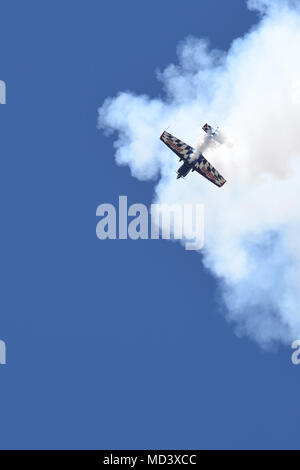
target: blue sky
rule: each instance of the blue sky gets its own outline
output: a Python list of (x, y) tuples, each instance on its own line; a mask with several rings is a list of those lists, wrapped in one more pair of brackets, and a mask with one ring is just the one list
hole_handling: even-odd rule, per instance
[(0, 337), (7, 343), (7, 365), (0, 367), (0, 448), (110, 448), (171, 448), (298, 448), (298, 391), (300, 369), (290, 363), (291, 350), (282, 348), (268, 353), (247, 339), (238, 337), (224, 318), (215, 279), (202, 267), (199, 255), (183, 250), (179, 244), (162, 241), (100, 240), (95, 237), (96, 207), (103, 202), (117, 203), (119, 195), (127, 194), (129, 204), (136, 202), (152, 203), (154, 183), (133, 180), (128, 168), (115, 166), (112, 138), (104, 137), (96, 127), (97, 109), (107, 97), (128, 89), (153, 96), (162, 93), (154, 71), (176, 60), (176, 45), (189, 34), (209, 38), (213, 47), (227, 49), (234, 38), (243, 35), (257, 20), (256, 14), (247, 10), (244, 0), (188, 1), (188, 7), (180, 1), (143, 2), (56, 0), (46, 2), (17, 0), (1, 4), (0, 42), (2, 46), (0, 76), (7, 83), (7, 104), (0, 107), (1, 293)]

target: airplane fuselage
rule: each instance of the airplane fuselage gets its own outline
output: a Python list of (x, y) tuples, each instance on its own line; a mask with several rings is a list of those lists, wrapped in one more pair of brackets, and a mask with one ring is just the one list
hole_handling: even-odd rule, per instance
[(177, 171), (177, 179), (187, 176), (187, 175), (194, 167), (197, 162), (202, 158), (202, 154), (196, 156), (192, 154), (191, 155), (182, 165), (181, 165)]

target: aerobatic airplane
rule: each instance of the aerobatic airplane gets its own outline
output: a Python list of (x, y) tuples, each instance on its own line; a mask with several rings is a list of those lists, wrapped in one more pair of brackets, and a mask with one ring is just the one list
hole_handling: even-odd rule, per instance
[[(185, 160), (181, 167), (177, 171), (177, 179), (184, 177), (191, 171), (196, 171), (213, 183), (219, 187), (222, 187), (226, 181), (214, 167), (206, 160), (201, 152), (197, 152), (194, 148), (181, 141), (166, 131), (164, 131), (161, 136), (160, 139), (179, 157), (180, 161)], [(209, 124), (205, 124), (202, 128), (208, 135), (208, 139), (216, 143), (222, 143), (223, 139), (219, 133), (218, 128), (215, 131)]]

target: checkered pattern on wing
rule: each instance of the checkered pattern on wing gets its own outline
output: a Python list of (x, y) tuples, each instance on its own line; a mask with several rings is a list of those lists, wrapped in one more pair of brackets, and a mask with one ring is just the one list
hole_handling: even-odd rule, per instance
[(160, 138), (179, 158), (184, 158), (182, 159), (187, 160), (190, 154), (193, 153), (194, 149), (190, 146), (183, 142), (179, 139), (175, 137), (171, 134), (165, 131), (164, 131)]
[(223, 186), (224, 185), (226, 181), (224, 177), (202, 156), (201, 161), (197, 162), (194, 168), (196, 171), (219, 187)]

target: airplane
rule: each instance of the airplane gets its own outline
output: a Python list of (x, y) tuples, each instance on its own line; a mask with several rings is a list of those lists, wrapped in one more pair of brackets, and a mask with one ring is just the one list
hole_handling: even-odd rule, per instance
[[(223, 176), (206, 160), (201, 152), (198, 152), (192, 147), (183, 142), (166, 131), (164, 131), (160, 137), (160, 139), (179, 157), (180, 161), (184, 160), (184, 162), (177, 171), (177, 179), (184, 177), (191, 171), (196, 171), (211, 182), (221, 188), (226, 182)], [(202, 128), (207, 134), (207, 140), (216, 143), (223, 143), (223, 140), (218, 128), (214, 129), (207, 122)]]

